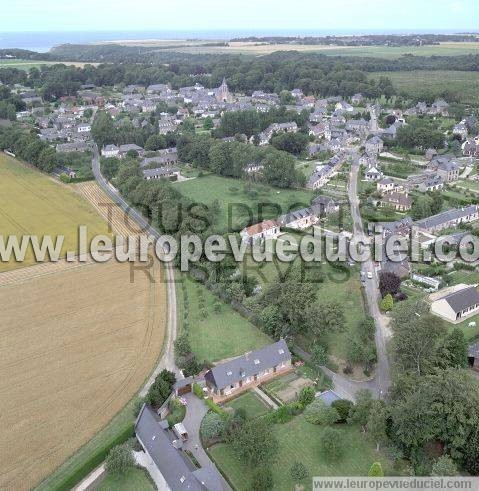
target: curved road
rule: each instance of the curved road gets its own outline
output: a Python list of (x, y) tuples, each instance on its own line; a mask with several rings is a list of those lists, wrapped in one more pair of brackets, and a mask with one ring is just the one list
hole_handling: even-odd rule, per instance
[[(143, 387), (140, 392), (140, 396), (145, 396), (149, 388), (152, 384), (157, 374), (165, 368), (181, 376), (178, 368), (175, 363), (174, 356), (174, 343), (177, 333), (177, 313), (176, 294), (174, 270), (171, 263), (164, 262), (166, 269), (166, 275), (168, 310), (166, 337), (161, 356), (157, 366)], [(93, 145), (92, 171), (98, 184), (109, 197), (119, 206), (123, 209), (126, 214), (140, 226), (144, 234), (159, 238), (161, 234), (153, 227), (148, 222), (145, 218), (128, 204), (117, 191), (105, 178), (101, 173), (100, 166), (100, 159), (97, 145)]]

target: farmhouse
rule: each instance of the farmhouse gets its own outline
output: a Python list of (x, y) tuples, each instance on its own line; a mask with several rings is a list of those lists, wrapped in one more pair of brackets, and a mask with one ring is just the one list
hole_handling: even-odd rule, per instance
[(119, 147), (119, 157), (122, 158), (126, 156), (128, 152), (133, 151), (133, 152), (137, 152), (140, 156), (144, 154), (144, 149), (141, 147), (135, 144), (124, 144)]
[(469, 206), (455, 209), (451, 209), (433, 216), (418, 221), (414, 224), (420, 229), (430, 232), (436, 232), (448, 228), (456, 227), (459, 223), (468, 223), (479, 219), (479, 205), (471, 205)]
[(312, 203), (312, 207), (315, 211), (318, 216), (322, 216), (330, 214), (339, 211), (339, 204), (334, 201), (330, 196), (320, 195), (313, 199)]
[(263, 381), (290, 370), (291, 368), (291, 354), (284, 340), (281, 340), (273, 344), (268, 345), (256, 351), (250, 352), (214, 367), (205, 374), (206, 385), (214, 400), (233, 396), (241, 391), (256, 385)]
[(107, 158), (116, 157), (119, 155), (119, 148), (115, 145), (106, 145), (106, 146), (102, 148), (101, 153), (102, 156)]
[(458, 323), (478, 313), (479, 309), (479, 293), (474, 285), (447, 295), (432, 302), (431, 307), (431, 312), (436, 315), (452, 323)]
[(383, 148), (383, 142), (380, 137), (375, 136), (365, 142), (365, 149), (367, 153), (373, 155), (377, 154), (381, 152)]
[(380, 203), (380, 207), (386, 207), (394, 209), (396, 211), (402, 212), (410, 210), (412, 205), (412, 199), (403, 193), (394, 192), (385, 195), (381, 198)]
[(243, 241), (251, 245), (262, 242), (264, 239), (271, 238), (277, 238), (280, 232), (280, 228), (279, 223), (275, 220), (267, 220), (260, 223), (244, 228), (240, 233)]
[(315, 224), (318, 220), (318, 218), (314, 211), (312, 207), (308, 208), (305, 208), (287, 213), (279, 218), (280, 225), (285, 227), (297, 229), (305, 229)]
[(166, 179), (174, 177), (178, 178), (180, 172), (177, 168), (173, 167), (161, 167), (159, 168), (151, 169), (147, 169), (143, 170), (143, 175), (146, 180), (157, 179)]
[(192, 470), (182, 449), (182, 445), (168, 429), (163, 429), (161, 422), (153, 410), (148, 405), (144, 404), (136, 421), (135, 428), (135, 434), (148, 459), (148, 469), (158, 489), (177, 491), (221, 491), (225, 490), (224, 481), (214, 465), (204, 466), (196, 470)]
[(382, 179), (383, 178), (383, 174), (376, 166), (372, 166), (366, 170), (364, 175), (366, 181), (378, 181)]
[(382, 193), (386, 193), (394, 190), (395, 186), (395, 184), (393, 180), (389, 178), (384, 178), (377, 182), (377, 188), (378, 192)]

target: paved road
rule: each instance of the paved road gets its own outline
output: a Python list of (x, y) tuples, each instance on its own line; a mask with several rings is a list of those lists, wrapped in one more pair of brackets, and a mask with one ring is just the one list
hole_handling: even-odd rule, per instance
[[(390, 379), (389, 362), (386, 349), (386, 343), (391, 334), (388, 324), (388, 319), (379, 311), (378, 301), (380, 296), (379, 291), (375, 277), (374, 264), (371, 258), (362, 264), (361, 268), (364, 273), (366, 278), (368, 273), (373, 274), (373, 279), (366, 279), (364, 287), (370, 314), (374, 319), (376, 327), (375, 339), (378, 359), (376, 369), (376, 376), (374, 381), (375, 391), (377, 395), (381, 398), (385, 396), (390, 385)], [(353, 235), (356, 236), (364, 235), (362, 220), (360, 213), (359, 200), (357, 192), (357, 181), (359, 169), (359, 165), (355, 162), (351, 167), (348, 191), (351, 209), (351, 214), (353, 221)]]
[[(166, 270), (167, 293), (168, 307), (167, 332), (165, 341), (160, 359), (156, 368), (149, 379), (140, 391), (140, 396), (145, 396), (156, 376), (164, 367), (180, 376), (179, 370), (175, 363), (174, 356), (174, 343), (177, 333), (177, 311), (176, 294), (174, 270), (171, 264), (165, 262)], [(161, 234), (155, 228), (151, 226), (145, 218), (128, 204), (117, 191), (104, 177), (101, 173), (99, 153), (96, 144), (93, 148), (92, 168), (94, 176), (98, 184), (111, 199), (123, 209), (128, 216), (138, 224), (146, 235), (150, 235), (157, 239)]]

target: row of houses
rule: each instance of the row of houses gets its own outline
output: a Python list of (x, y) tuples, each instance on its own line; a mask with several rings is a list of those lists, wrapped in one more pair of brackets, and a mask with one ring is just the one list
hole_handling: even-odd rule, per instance
[(267, 239), (276, 239), (281, 233), (282, 228), (303, 230), (315, 225), (321, 218), (329, 214), (339, 211), (340, 204), (329, 197), (323, 195), (313, 199), (311, 206), (297, 210), (291, 211), (275, 219), (266, 220), (261, 222), (244, 228), (240, 233), (243, 241), (250, 245), (258, 244)]

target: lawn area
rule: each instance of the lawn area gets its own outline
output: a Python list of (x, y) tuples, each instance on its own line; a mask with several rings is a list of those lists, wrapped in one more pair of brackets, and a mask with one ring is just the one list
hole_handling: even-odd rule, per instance
[[(349, 329), (357, 324), (360, 320), (364, 318), (365, 313), (358, 267), (353, 267), (344, 271), (333, 268), (329, 263), (322, 264), (325, 280), (323, 283), (318, 284), (318, 302), (322, 303), (337, 302), (343, 306), (346, 321), (345, 330), (338, 333), (336, 332), (325, 335), (321, 341), (328, 346), (330, 354), (341, 359), (345, 359), (348, 340), (348, 333)], [(310, 337), (299, 336), (297, 340), (298, 345), (306, 351), (309, 351), (314, 340)]]
[[(190, 180), (176, 183), (175, 187), (184, 195), (197, 202), (208, 205), (216, 200), (220, 206), (220, 214), (217, 226), (218, 231), (226, 231), (234, 227), (234, 230), (239, 230), (250, 222), (255, 223), (262, 219), (276, 218), (291, 209), (296, 209), (309, 206), (312, 198), (312, 192), (303, 190), (277, 189), (267, 185), (259, 184), (213, 175), (208, 175)], [(261, 213), (262, 217), (258, 218)]]
[[(366, 476), (371, 465), (375, 461), (381, 461), (385, 475), (391, 475), (393, 471), (391, 464), (384, 455), (376, 453), (374, 447), (357, 426), (343, 425), (337, 425), (344, 447), (344, 454), (338, 461), (330, 462), (321, 452), (319, 444), (324, 427), (308, 423), (303, 416), (297, 416), (290, 423), (273, 425), (272, 430), (279, 443), (279, 452), (272, 466), (274, 484), (273, 489), (278, 490), (291, 491), (294, 487), (294, 483), (290, 475), (290, 470), (292, 463), (299, 461), (307, 467), (310, 476)], [(212, 446), (210, 452), (221, 471), (226, 475), (236, 490), (241, 491), (251, 489), (252, 468), (239, 461), (229, 445), (223, 443)]]
[[(271, 343), (270, 338), (246, 320), (229, 305), (220, 302), (220, 310), (215, 312), (214, 305), (220, 301), (204, 286), (187, 277), (184, 277), (189, 307), (189, 337), (193, 351), (199, 360), (216, 361), (240, 355), (248, 351), (254, 350)], [(200, 306), (200, 297), (204, 298), (205, 311), (208, 313), (206, 319), (202, 314)], [(178, 291), (180, 304), (184, 303), (182, 291)]]
[(468, 179), (464, 180), (461, 180), (456, 182), (454, 187), (463, 188), (467, 190), (479, 193), (479, 181), (477, 180), (473, 180)]
[[(479, 82), (479, 73), (471, 71), (437, 71), (418, 70), (414, 71), (394, 72), (374, 72), (370, 74), (370, 78), (377, 78), (380, 76), (386, 76), (390, 78), (395, 88), (399, 91), (404, 91), (412, 96), (416, 96), (428, 91), (436, 91), (439, 93), (447, 89), (455, 93), (459, 96), (461, 102), (478, 105), (479, 103), (479, 94), (477, 90), (477, 86)], [(448, 52), (455, 48), (452, 46), (447, 47), (443, 45), (444, 53)], [(437, 47), (424, 47), (424, 49), (432, 50)], [(477, 54), (477, 45), (474, 50)]]
[[(89, 238), (99, 234), (108, 234), (108, 225), (88, 202), (70, 188), (57, 182), (43, 174), (2, 153), (0, 157), (0, 229), (4, 236), (13, 235), (17, 236), (20, 241), (23, 235), (31, 235), (38, 236), (40, 241), (44, 235), (51, 235), (54, 241), (57, 236), (65, 235), (61, 256), (68, 251), (78, 251), (78, 226), (87, 224)], [(12, 260), (8, 263), (0, 263), (0, 271), (8, 270), (34, 264), (33, 249), (29, 246), (25, 260), (21, 264)]]
[(147, 473), (147, 471), (141, 468), (133, 468), (127, 472), (124, 476), (116, 477), (118, 476), (107, 475), (105, 479), (95, 489), (98, 491), (151, 491), (156, 490), (156, 486), (152, 483), (151, 479)]
[(262, 399), (252, 391), (248, 391), (232, 400), (228, 402), (225, 406), (232, 408), (235, 410), (242, 408), (246, 411), (247, 418), (254, 418), (266, 414), (270, 409), (262, 400)]

